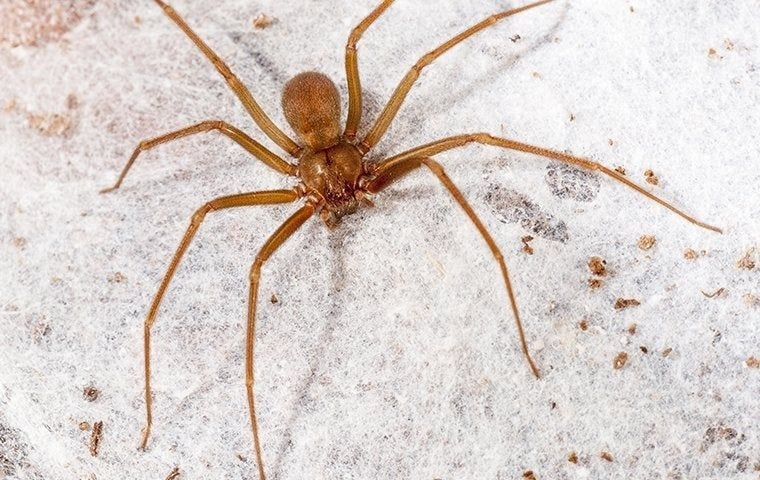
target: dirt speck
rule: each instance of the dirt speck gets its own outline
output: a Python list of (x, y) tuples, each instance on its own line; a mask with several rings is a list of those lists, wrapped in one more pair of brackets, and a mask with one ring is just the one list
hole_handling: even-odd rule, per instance
[(91, 427), (90, 426), (89, 422), (83, 421), (79, 423), (78, 426), (81, 431), (89, 431)]
[(747, 293), (742, 297), (745, 303), (748, 307), (755, 308), (760, 308), (760, 297), (751, 293)]
[(684, 258), (689, 261), (693, 261), (695, 260), (706, 253), (707, 252), (698, 252), (690, 248), (684, 251)]
[(96, 388), (92, 386), (88, 386), (83, 389), (83, 396), (85, 400), (89, 402), (93, 402), (97, 400), (100, 394), (100, 391)]
[(708, 53), (708, 57), (712, 60), (721, 60), (723, 57), (719, 55), (715, 48), (709, 48)]
[(576, 452), (571, 452), (568, 456), (568, 462), (572, 463), (577, 465), (579, 462), (579, 458)]
[(636, 323), (631, 323), (627, 329), (627, 332), (631, 335), (635, 335), (637, 332), (637, 325)]
[(169, 474), (166, 478), (166, 480), (175, 480), (179, 478), (181, 474), (180, 473), (179, 467), (175, 467)]
[(533, 471), (529, 470), (528, 470), (523, 473), (523, 479), (528, 480), (538, 480), (538, 478), (534, 473)]
[(529, 235), (527, 236), (523, 236), (521, 239), (523, 246), (522, 251), (527, 254), (529, 255), (533, 255), (534, 253), (534, 249), (528, 243), (535, 239), (533, 238), (535, 237)]
[(656, 240), (655, 236), (649, 235), (644, 235), (640, 237), (638, 242), (638, 246), (642, 251), (647, 251), (654, 247)]
[(589, 287), (593, 290), (597, 290), (602, 287), (604, 283), (601, 279), (595, 278), (590, 278), (588, 281)]
[(579, 323), (579, 328), (583, 331), (587, 331), (589, 327), (589, 322), (585, 319), (580, 322)]
[(757, 265), (756, 261), (754, 257), (755, 257), (756, 248), (755, 247), (749, 249), (741, 259), (737, 262), (737, 266), (739, 269), (751, 271), (755, 269)]
[(278, 21), (273, 17), (267, 15), (262, 13), (253, 19), (253, 24), (254, 28), (259, 30), (266, 29)]
[(759, 369), (760, 369), (760, 359), (757, 358), (753, 356), (750, 356), (745, 362), (748, 368)]
[(614, 461), (613, 457), (609, 452), (603, 451), (602, 453), (601, 451), (600, 457), (604, 460), (608, 462), (612, 462)]
[(613, 367), (615, 370), (619, 370), (623, 368), (624, 368), (628, 361), (629, 357), (629, 355), (625, 352), (621, 352), (616, 355), (616, 356), (613, 361)]
[(668, 358), (673, 351), (674, 350), (670, 347), (665, 347), (667, 348), (663, 349), (662, 354), (663, 358)]
[(588, 264), (589, 269), (593, 275), (600, 276), (605, 276), (607, 273), (606, 265), (606, 261), (600, 257), (594, 256), (589, 259)]
[(514, 43), (516, 43), (521, 40), (521, 36), (519, 34), (513, 35), (515, 36), (510, 37), (510, 40)]
[(92, 434), (90, 439), (89, 450), (92, 456), (95, 457), (98, 455), (100, 449), (102, 437), (103, 427), (103, 421), (98, 421), (93, 424)]
[(615, 310), (621, 310), (633, 307), (639, 306), (640, 302), (635, 299), (630, 299), (618, 298), (614, 305)]
[(27, 115), (27, 125), (35, 130), (43, 136), (52, 137), (69, 137), (73, 130), (74, 121), (71, 117), (65, 114), (52, 113), (48, 114), (30, 114)]
[(110, 275), (106, 280), (110, 283), (124, 283), (127, 279), (127, 278), (123, 273), (119, 272), (115, 272), (114, 274)]
[(659, 185), (659, 179), (651, 169), (647, 170), (646, 170), (644, 174), (646, 182), (651, 184), (654, 185)]
[(270, 299), (270, 303), (274, 305), (278, 304), (280, 302), (278, 296), (277, 298), (276, 294), (272, 294), (271, 298)]
[(727, 290), (722, 287), (718, 289), (711, 293), (705, 292), (706, 291), (701, 291), (701, 292), (705, 297), (710, 298), (726, 298), (728, 295)]
[(614, 170), (619, 174), (626, 177), (627, 173), (624, 167), (620, 166), (616, 166)]

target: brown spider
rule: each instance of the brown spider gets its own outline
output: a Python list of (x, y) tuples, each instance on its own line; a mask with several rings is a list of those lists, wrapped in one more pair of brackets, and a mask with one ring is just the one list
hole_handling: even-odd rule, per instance
[(328, 227), (334, 228), (341, 218), (356, 211), (360, 204), (371, 204), (367, 196), (378, 193), (410, 172), (424, 166), (434, 174), (470, 218), (492, 252), (500, 267), (523, 353), (533, 374), (539, 378), (539, 371), (529, 353), (514, 294), (502, 253), (484, 225), (459, 190), (432, 156), (474, 142), (534, 154), (589, 170), (601, 172), (665, 207), (694, 224), (718, 232), (722, 230), (697, 220), (632, 182), (617, 172), (592, 161), (484, 133), (454, 136), (420, 146), (378, 162), (369, 162), (363, 158), (383, 137), (422, 70), (443, 54), (464, 40), (508, 17), (553, 1), (543, 0), (493, 15), (456, 36), (422, 57), (405, 76), (367, 135), (359, 142), (356, 137), (362, 111), (362, 99), (356, 46), (363, 33), (389, 8), (394, 0), (383, 0), (352, 32), (346, 45), (346, 66), (349, 96), (349, 108), (345, 130), (340, 132), (340, 97), (335, 84), (322, 73), (308, 72), (297, 75), (285, 85), (282, 101), (285, 117), (304, 145), (299, 145), (275, 125), (232, 71), (194, 32), (172, 8), (160, 0), (154, 0), (214, 65), (258, 125), (270, 139), (297, 160), (297, 164), (289, 163), (235, 127), (223, 121), (206, 121), (141, 143), (135, 150), (113, 187), (102, 191), (109, 192), (119, 187), (139, 154), (161, 144), (194, 134), (216, 130), (229, 137), (268, 166), (283, 174), (298, 178), (298, 184), (290, 190), (260, 191), (221, 197), (208, 202), (195, 213), (154, 299), (144, 326), (145, 395), (147, 421), (140, 448), (146, 448), (152, 425), (152, 400), (150, 384), (150, 337), (160, 304), (179, 263), (205, 216), (210, 212), (235, 207), (291, 203), (304, 198), (304, 205), (278, 228), (262, 247), (251, 268), (246, 343), (246, 384), (251, 425), (259, 475), (262, 480), (266, 478), (264, 469), (254, 395), (254, 367), (255, 317), (258, 291), (262, 266), (283, 243), (317, 212)]

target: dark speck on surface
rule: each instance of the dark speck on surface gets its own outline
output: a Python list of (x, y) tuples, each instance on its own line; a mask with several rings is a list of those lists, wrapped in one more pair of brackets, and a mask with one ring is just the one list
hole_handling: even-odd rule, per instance
[(528, 197), (513, 190), (505, 188), (498, 184), (491, 184), (485, 197), (485, 201), (495, 216), (503, 223), (518, 223), (525, 229), (542, 238), (565, 243), (569, 238), (568, 228), (564, 222), (545, 212), (539, 205), (532, 201)]

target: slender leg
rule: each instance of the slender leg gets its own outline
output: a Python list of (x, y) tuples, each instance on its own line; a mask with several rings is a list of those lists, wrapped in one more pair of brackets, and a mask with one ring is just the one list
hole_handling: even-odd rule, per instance
[(619, 173), (600, 164), (589, 160), (548, 149), (490, 135), (486, 133), (473, 134), (450, 137), (421, 146), (392, 157), (381, 163), (377, 168), (377, 174), (381, 173), (388, 169), (395, 169), (409, 158), (432, 156), (442, 152), (463, 146), (470, 143), (479, 143), (528, 153), (552, 159), (588, 170), (601, 172), (659, 204), (695, 225), (715, 232), (722, 233), (721, 229), (698, 220), (675, 207), (671, 204), (646, 190)]
[(369, 133), (360, 144), (360, 149), (364, 154), (379, 142), (389, 127), (409, 92), (424, 68), (428, 66), (447, 51), (470, 37), (508, 17), (553, 1), (554, 0), (542, 0), (530, 4), (493, 15), (466, 30), (425, 55), (415, 64), (403, 79), (396, 89)]
[(140, 448), (145, 450), (151, 432), (152, 422), (152, 395), (150, 383), (151, 374), (150, 361), (150, 348), (151, 330), (155, 322), (161, 302), (181, 260), (206, 215), (210, 212), (229, 208), (247, 206), (280, 204), (293, 202), (302, 196), (295, 190), (277, 190), (273, 191), (254, 192), (217, 198), (207, 203), (194, 214), (190, 224), (173, 258), (154, 299), (144, 325), (144, 354), (146, 411), (147, 419)]
[(266, 480), (261, 443), (259, 433), (259, 425), (255, 407), (254, 384), (255, 373), (254, 356), (254, 351), (256, 332), (256, 308), (261, 271), (263, 265), (280, 246), (313, 215), (317, 208), (313, 203), (308, 203), (287, 220), (278, 229), (267, 241), (258, 254), (252, 266), (250, 274), (249, 305), (246, 344), (246, 387), (251, 425), (260, 480)]
[(302, 150), (294, 141), (278, 128), (266, 114), (255, 100), (248, 89), (208, 45), (194, 32), (174, 9), (161, 0), (155, 0), (169, 18), (175, 22), (213, 64), (240, 100), (255, 122), (269, 138), (284, 150), (294, 157), (298, 157)]
[(344, 136), (350, 141), (354, 140), (360, 123), (362, 111), (362, 95), (357, 54), (357, 44), (363, 34), (390, 6), (394, 0), (383, 0), (383, 2), (378, 6), (358, 25), (354, 28), (349, 37), (346, 48), (345, 61), (349, 95), (349, 101), (348, 116)]
[(447, 175), (442, 166), (433, 159), (427, 158), (413, 157), (396, 163), (387, 168), (381, 168), (375, 177), (366, 187), (366, 191), (370, 193), (376, 193), (410, 172), (423, 165), (432, 171), (451, 194), (473, 223), (487, 244), (496, 260), (499, 264), (518, 332), (522, 350), (532, 372), (539, 379), (540, 373), (529, 352), (523, 326), (521, 321), (514, 291), (502, 253), (485, 226), (469, 204), (461, 192)]
[(107, 193), (118, 189), (139, 155), (143, 152), (162, 144), (195, 134), (216, 130), (230, 138), (268, 166), (281, 173), (292, 176), (297, 175), (297, 167), (287, 162), (237, 128), (224, 121), (206, 121), (172, 132), (153, 139), (141, 142), (132, 154), (114, 186), (104, 189), (99, 193)]

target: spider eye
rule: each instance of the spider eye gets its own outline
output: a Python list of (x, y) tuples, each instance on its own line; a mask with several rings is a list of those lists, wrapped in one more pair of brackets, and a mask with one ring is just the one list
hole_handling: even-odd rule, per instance
[(334, 83), (325, 75), (317, 72), (306, 72), (298, 75), (289, 81), (285, 86), (282, 99), (282, 105), (286, 119), (306, 145), (316, 151), (325, 149), (338, 143), (340, 136), (340, 99), (338, 90)]

